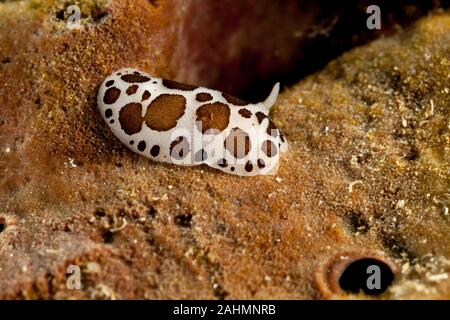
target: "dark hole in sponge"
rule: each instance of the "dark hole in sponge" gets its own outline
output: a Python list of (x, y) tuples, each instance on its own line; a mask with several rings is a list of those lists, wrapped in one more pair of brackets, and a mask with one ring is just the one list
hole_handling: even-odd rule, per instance
[(151, 217), (155, 217), (157, 213), (157, 211), (155, 207), (151, 206), (148, 209), (147, 213), (148, 211), (148, 213)]
[(419, 151), (416, 147), (412, 147), (408, 153), (406, 154), (405, 159), (409, 161), (414, 161), (418, 159), (419, 157)]
[(105, 209), (99, 208), (95, 210), (94, 215), (98, 217), (102, 217), (106, 216), (106, 214), (104, 210)]
[(182, 227), (187, 228), (191, 227), (192, 217), (193, 216), (189, 213), (184, 213), (184, 214), (176, 216), (174, 220), (175, 224), (176, 224)]
[(65, 10), (63, 9), (64, 10), (59, 10), (56, 14), (57, 21), (58, 20), (65, 20)]
[(4, 231), (6, 227), (6, 222), (4, 218), (0, 217), (0, 233)]
[(109, 244), (113, 242), (114, 238), (114, 233), (108, 230), (104, 232), (103, 232), (102, 236), (103, 240), (103, 242)]
[(368, 231), (370, 227), (368, 223), (364, 218), (363, 215), (355, 212), (350, 212), (344, 216), (344, 220), (347, 225), (348, 225), (349, 230), (353, 233), (358, 233), (363, 234), (367, 232)]
[(368, 295), (378, 295), (386, 291), (387, 289), (392, 283), (394, 279), (394, 273), (388, 265), (382, 261), (372, 258), (363, 258), (354, 261), (349, 264), (342, 273), (339, 279), (339, 286), (345, 291), (356, 293), (360, 292), (361, 290)]
[(158, 8), (159, 3), (158, 5), (158, 0), (148, 0), (151, 5), (156, 8), (157, 6)]
[(94, 21), (95, 22), (97, 23), (104, 19), (105, 17), (109, 16), (110, 13), (108, 9), (106, 8), (101, 8), (94, 11), (93, 11), (91, 15)]

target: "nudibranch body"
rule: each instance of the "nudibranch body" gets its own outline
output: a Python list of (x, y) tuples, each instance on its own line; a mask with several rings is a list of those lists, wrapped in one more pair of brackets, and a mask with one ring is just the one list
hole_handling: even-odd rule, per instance
[(189, 166), (204, 164), (228, 173), (243, 176), (265, 175), (274, 173), (278, 167), (280, 153), (287, 151), (288, 145), (282, 133), (273, 123), (268, 114), (278, 95), (279, 85), (275, 85), (270, 95), (263, 103), (251, 104), (216, 90), (188, 85), (154, 77), (146, 73), (133, 69), (121, 69), (106, 78), (98, 92), (98, 106), (102, 116), (116, 137), (133, 151), (152, 160)]

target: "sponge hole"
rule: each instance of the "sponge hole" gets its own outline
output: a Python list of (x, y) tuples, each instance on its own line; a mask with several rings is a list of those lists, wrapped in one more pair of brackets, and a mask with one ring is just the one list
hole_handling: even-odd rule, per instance
[(339, 285), (342, 290), (353, 293), (358, 293), (362, 291), (368, 295), (379, 295), (386, 291), (392, 283), (394, 279), (394, 274), (389, 265), (382, 261), (372, 258), (363, 258), (354, 261), (347, 265), (339, 277)]
[(1, 217), (0, 218), (0, 233), (2, 233), (6, 228), (6, 222), (5, 218)]

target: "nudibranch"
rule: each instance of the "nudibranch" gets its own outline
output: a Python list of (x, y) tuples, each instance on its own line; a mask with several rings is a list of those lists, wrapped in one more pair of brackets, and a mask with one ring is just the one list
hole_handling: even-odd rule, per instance
[(269, 96), (264, 102), (252, 104), (216, 90), (193, 86), (155, 77), (139, 70), (127, 68), (116, 71), (105, 79), (98, 92), (98, 107), (102, 116), (116, 137), (134, 152), (156, 161), (188, 166), (204, 164), (227, 173), (243, 176), (250, 176), (274, 174), (278, 167), (280, 153), (288, 151), (288, 144), (283, 134), (275, 125), (269, 117), (269, 110), (275, 102), (279, 92), (279, 83), (274, 86)]

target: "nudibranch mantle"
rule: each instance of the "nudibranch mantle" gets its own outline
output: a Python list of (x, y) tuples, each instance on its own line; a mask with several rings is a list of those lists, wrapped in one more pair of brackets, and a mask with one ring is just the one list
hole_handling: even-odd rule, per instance
[(279, 83), (275, 85), (270, 95), (264, 102), (252, 104), (216, 90), (193, 86), (155, 77), (135, 69), (127, 68), (116, 71), (105, 79), (99, 90), (97, 100), (99, 109), (104, 119), (116, 137), (134, 152), (156, 161), (188, 166), (204, 164), (227, 173), (243, 176), (249, 176), (273, 174), (277, 171), (280, 154), (288, 151), (288, 144), (282, 132), (277, 128), (269, 117), (269, 110), (275, 102), (279, 91)]

